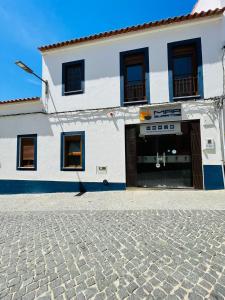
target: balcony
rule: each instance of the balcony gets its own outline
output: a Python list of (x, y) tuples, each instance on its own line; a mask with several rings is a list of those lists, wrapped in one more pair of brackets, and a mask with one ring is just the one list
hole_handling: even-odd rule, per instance
[(183, 77), (175, 77), (174, 80), (174, 98), (183, 98), (187, 97), (198, 96), (198, 81), (197, 77), (193, 76), (189, 76), (185, 77), (181, 76)]
[(133, 81), (126, 84), (125, 85), (125, 101), (124, 101), (126, 104), (139, 103), (147, 102), (146, 97), (146, 95), (145, 82), (139, 81)]

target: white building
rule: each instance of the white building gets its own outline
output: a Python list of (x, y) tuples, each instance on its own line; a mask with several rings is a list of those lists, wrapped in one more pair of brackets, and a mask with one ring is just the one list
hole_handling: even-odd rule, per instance
[(121, 190), (131, 186), (174, 188), (224, 189), (224, 120), (223, 111), (224, 77), (223, 58), (225, 42), (225, 19), (224, 0), (200, 0), (190, 15), (168, 19), (60, 43), (39, 48), (43, 59), (43, 78), (48, 81), (49, 90), (46, 95), (44, 84), (41, 98), (24, 99), (0, 102), (0, 193), (51, 192), (111, 190)]

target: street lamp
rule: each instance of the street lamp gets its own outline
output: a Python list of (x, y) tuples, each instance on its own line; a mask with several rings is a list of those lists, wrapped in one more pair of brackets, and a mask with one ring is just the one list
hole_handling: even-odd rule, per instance
[(47, 96), (49, 88), (48, 87), (48, 81), (43, 79), (35, 73), (34, 72), (31, 68), (29, 68), (26, 64), (21, 61), (16, 61), (15, 64), (26, 72), (33, 75), (43, 82), (45, 83), (45, 93)]

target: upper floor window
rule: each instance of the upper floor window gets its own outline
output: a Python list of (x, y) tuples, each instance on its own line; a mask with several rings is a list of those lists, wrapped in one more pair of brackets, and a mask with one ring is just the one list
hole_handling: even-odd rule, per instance
[(85, 137), (84, 132), (65, 132), (67, 133), (62, 133), (61, 138), (61, 169), (64, 170), (76, 170), (80, 171), (84, 170), (85, 166), (85, 140), (84, 142)]
[(171, 99), (175, 101), (184, 99), (197, 98), (203, 98), (203, 91), (202, 68), (201, 39), (195, 39), (174, 43), (168, 44), (168, 57), (169, 69), (170, 91), (170, 95)]
[(17, 169), (20, 170), (36, 170), (37, 166), (37, 135), (21, 135), (23, 136), (18, 136), (17, 141)]
[(121, 99), (122, 104), (127, 105), (147, 103), (149, 99), (149, 72), (148, 51), (148, 47), (143, 49), (139, 49), (120, 53), (120, 58), (121, 80)]
[(67, 63), (63, 63), (62, 68), (62, 94), (65, 95), (84, 93), (84, 60), (80, 60), (80, 61), (69, 62)]

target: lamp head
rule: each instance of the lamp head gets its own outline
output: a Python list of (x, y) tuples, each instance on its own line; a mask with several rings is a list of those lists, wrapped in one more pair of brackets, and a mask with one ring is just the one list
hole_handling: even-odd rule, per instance
[(21, 61), (16, 61), (15, 64), (26, 72), (32, 74), (33, 74), (33, 70), (32, 70), (25, 64)]

